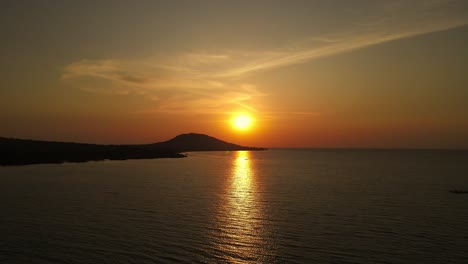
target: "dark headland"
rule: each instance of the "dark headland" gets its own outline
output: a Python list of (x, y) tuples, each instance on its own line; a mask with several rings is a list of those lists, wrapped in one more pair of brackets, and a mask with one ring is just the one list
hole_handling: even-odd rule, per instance
[(226, 151), (249, 150), (266, 150), (262, 148), (242, 146), (220, 140), (204, 134), (189, 133), (179, 135), (167, 141), (149, 144), (135, 145), (106, 145), (75, 143), (62, 142), (42, 141), (21, 139), (5, 138), (0, 137), (0, 165), (18, 165), (71, 162), (81, 162), (105, 160), (146, 159), (161, 158), (177, 158), (186, 157), (182, 152), (203, 151)]

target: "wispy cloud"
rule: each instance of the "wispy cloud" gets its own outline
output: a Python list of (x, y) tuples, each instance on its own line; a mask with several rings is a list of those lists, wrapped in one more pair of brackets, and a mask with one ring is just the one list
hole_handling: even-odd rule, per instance
[(211, 68), (218, 59), (222, 61), (223, 57), (216, 55), (207, 56), (198, 54), (189, 54), (174, 59), (180, 64), (173, 64), (167, 63), (162, 66), (149, 60), (145, 61), (141, 60), (136, 61), (122, 60), (84, 60), (68, 65), (63, 72), (62, 80), (73, 83), (84, 91), (105, 94), (139, 94), (154, 102), (155, 107), (136, 111), (138, 113), (162, 112), (171, 113), (219, 113), (227, 108), (236, 109), (243, 109), (247, 111), (256, 112), (254, 100), (266, 94), (259, 91), (255, 85), (219, 78), (212, 78), (201, 69), (200, 64), (207, 64)]
[(435, 0), (426, 2), (414, 1), (399, 1), (379, 2), (377, 13), (365, 20), (361, 19), (357, 22), (350, 21), (349, 25), (341, 31), (332, 32), (317, 36), (311, 36), (306, 39), (292, 43), (290, 46), (264, 52), (238, 55), (239, 61), (230, 67), (218, 72), (215, 76), (220, 77), (238, 77), (258, 71), (267, 70), (305, 62), (315, 59), (351, 51), (387, 42), (450, 29), (468, 25), (468, 14), (454, 14), (455, 3), (461, 1), (451, 0)]
[[(135, 93), (142, 94), (155, 102), (156, 108), (142, 111), (186, 112), (188, 111), (212, 113), (227, 108), (239, 107), (256, 112), (255, 100), (266, 93), (252, 84), (244, 84), (243, 77), (253, 73), (305, 62), (319, 58), (355, 50), (391, 41), (468, 25), (468, 18), (464, 12), (457, 9), (461, 1), (453, 0), (434, 0), (432, 1), (375, 1), (369, 8), (357, 7), (349, 12), (355, 12), (352, 20), (341, 29), (292, 41), (287, 45), (273, 49), (253, 50), (232, 50), (212, 52), (181, 52), (177, 54), (142, 59), (124, 60), (80, 60), (69, 65), (63, 70), (62, 80), (76, 83), (81, 89), (92, 92), (109, 93)], [(299, 114), (311, 114), (298, 111)]]

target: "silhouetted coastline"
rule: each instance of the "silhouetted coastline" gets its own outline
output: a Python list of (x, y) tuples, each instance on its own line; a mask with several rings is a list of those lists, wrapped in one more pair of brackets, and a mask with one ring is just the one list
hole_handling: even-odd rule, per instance
[(17, 165), (42, 164), (72, 162), (80, 162), (110, 160), (145, 159), (166, 158), (180, 158), (187, 157), (181, 152), (202, 151), (226, 151), (249, 150), (265, 150), (264, 148), (248, 147), (238, 145), (220, 140), (210, 136), (202, 134), (188, 133), (190, 134), (181, 134), (170, 140), (151, 144), (133, 145), (105, 145), (61, 142), (43, 141), (20, 139), (4, 138), (0, 138), (0, 165)]
[(468, 194), (468, 190), (465, 190), (455, 189), (453, 190), (449, 190), (449, 192), (457, 194)]

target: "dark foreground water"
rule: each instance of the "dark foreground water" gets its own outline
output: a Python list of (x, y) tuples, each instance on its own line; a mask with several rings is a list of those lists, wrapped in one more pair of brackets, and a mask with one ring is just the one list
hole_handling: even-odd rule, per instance
[(270, 150), (263, 152), (234, 152), (190, 153), (187, 159), (171, 159), (94, 162), (80, 164), (38, 165), (15, 167), (0, 167), (0, 263), (283, 263), (468, 263), (468, 194), (452, 194), (449, 189), (468, 189), (468, 154), (464, 152), (430, 151), (342, 151)]

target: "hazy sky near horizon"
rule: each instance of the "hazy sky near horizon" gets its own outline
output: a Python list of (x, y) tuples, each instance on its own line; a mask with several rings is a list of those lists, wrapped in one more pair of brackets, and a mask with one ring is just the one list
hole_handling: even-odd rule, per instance
[[(240, 144), (273, 147), (349, 147), (468, 148), (468, 73), (468, 2), (464, 0), (401, 1), (143, 1), (50, 1), (2, 1), (0, 11), (0, 136), (99, 143), (142, 143), (165, 140), (181, 133), (192, 132), (204, 133)], [(232, 114), (246, 112), (255, 118), (254, 128), (246, 132), (235, 131), (229, 124)]]

